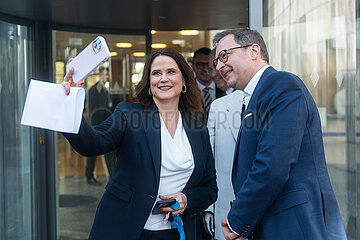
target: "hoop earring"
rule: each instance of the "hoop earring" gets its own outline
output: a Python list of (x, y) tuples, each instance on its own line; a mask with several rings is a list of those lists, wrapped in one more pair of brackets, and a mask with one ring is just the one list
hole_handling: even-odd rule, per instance
[(152, 93), (150, 88), (149, 86), (148, 93), (151, 97)]
[(182, 93), (186, 93), (187, 89), (186, 85), (183, 85)]

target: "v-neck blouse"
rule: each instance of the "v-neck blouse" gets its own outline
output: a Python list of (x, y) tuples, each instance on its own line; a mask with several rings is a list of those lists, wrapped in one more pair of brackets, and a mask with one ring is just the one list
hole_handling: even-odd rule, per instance
[[(194, 160), (191, 146), (182, 123), (182, 118), (180, 112), (174, 136), (172, 138), (160, 114), (161, 128), (161, 163), (160, 180), (158, 194), (157, 196), (170, 194), (182, 191), (189, 179), (194, 169)], [(157, 230), (170, 229), (172, 225), (163, 223), (164, 214), (154, 215), (150, 213), (149, 217), (145, 225), (144, 229), (151, 230)], [(159, 200), (158, 196), (156, 200)]]

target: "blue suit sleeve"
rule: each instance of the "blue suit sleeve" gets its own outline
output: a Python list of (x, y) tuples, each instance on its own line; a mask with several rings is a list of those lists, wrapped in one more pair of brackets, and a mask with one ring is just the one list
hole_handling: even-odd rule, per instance
[(124, 114), (117, 108), (113, 114), (109, 116), (106, 120), (99, 124), (94, 126), (89, 125), (83, 117), (78, 134), (62, 133), (67, 138), (71, 145), (76, 151), (85, 156), (95, 156), (103, 154), (111, 151), (119, 147), (123, 135), (127, 125), (127, 120)]

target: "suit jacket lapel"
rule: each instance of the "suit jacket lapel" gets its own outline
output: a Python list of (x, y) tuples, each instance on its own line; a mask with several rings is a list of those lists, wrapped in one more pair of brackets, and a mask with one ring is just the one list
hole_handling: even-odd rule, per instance
[[(261, 87), (261, 84), (264, 79), (271, 73), (275, 72), (276, 70), (272, 67), (270, 66), (264, 71), (258, 82), (258, 83), (253, 92), (249, 103), (244, 114), (244, 120), (247, 115), (250, 111), (250, 109), (251, 109), (255, 108), (252, 106), (255, 101), (256, 101), (256, 96), (254, 99), (254, 95), (255, 95), (257, 91), (256, 90)], [(235, 171), (238, 155), (239, 147), (241, 136), (242, 131), (243, 127), (243, 123), (241, 122), (240, 128), (238, 133), (237, 138), (234, 155), (233, 164), (233, 168), (232, 175), (234, 175), (234, 169)], [(254, 111), (253, 114), (256, 114)], [(256, 109), (253, 110), (256, 111)]]
[(217, 99), (226, 95), (226, 92), (225, 92), (220, 89), (216, 87), (216, 99)]
[(142, 115), (142, 121), (146, 137), (148, 142), (152, 157), (154, 169), (156, 174), (156, 179), (159, 183), (161, 164), (161, 126), (159, 113), (157, 108), (154, 103), (150, 108), (143, 108)]
[(226, 111), (227, 115), (226, 119), (228, 123), (230, 129), (235, 141), (236, 141), (238, 134), (241, 122), (241, 117), (240, 112), (241, 114), (241, 109), (238, 109), (238, 106), (234, 104), (229, 104), (227, 107)]
[(235, 146), (235, 150), (233, 159), (232, 176), (233, 177), (234, 177), (234, 173), (236, 168), (238, 158), (238, 154), (240, 141), (242, 129), (242, 123), (240, 126), (239, 132), (238, 130), (237, 138)]

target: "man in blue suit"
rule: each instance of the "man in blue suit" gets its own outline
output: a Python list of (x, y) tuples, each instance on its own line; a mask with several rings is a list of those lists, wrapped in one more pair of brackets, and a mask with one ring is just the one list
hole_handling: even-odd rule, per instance
[(278, 71), (268, 65), (268, 55), (265, 43), (258, 32), (248, 29), (235, 29), (219, 33), (213, 38), (216, 49), (215, 67), (225, 79), (230, 87), (244, 91), (244, 96), (242, 100), (243, 118), (239, 132), (235, 149), (232, 176), (232, 182), (235, 195), (235, 199), (226, 219), (222, 219), (222, 229), (226, 239), (275, 239), (279, 240), (316, 239), (347, 239), (336, 200), (331, 185), (327, 170), (322, 139), (322, 134), (319, 115), (315, 102), (306, 88), (301, 79), (291, 73)]

